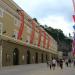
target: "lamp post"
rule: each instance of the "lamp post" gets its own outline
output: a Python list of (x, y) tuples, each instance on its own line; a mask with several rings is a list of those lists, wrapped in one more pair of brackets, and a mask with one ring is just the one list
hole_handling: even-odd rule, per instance
[(3, 26), (4, 25), (0, 24), (0, 66), (2, 69), (2, 49), (3, 51), (2, 45), (2, 41), (1, 37), (3, 33)]

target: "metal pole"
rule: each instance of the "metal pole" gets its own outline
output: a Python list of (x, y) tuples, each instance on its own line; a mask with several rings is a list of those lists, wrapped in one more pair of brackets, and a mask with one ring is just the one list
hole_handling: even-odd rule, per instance
[(3, 29), (1, 28), (3, 28), (3, 24), (1, 22), (0, 24), (0, 33), (1, 31), (0, 36), (0, 43), (1, 41), (0, 48), (0, 66), (2, 69), (2, 39), (1, 38)]

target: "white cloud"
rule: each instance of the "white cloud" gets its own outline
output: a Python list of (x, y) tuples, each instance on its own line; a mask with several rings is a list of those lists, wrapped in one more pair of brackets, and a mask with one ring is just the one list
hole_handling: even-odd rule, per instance
[(73, 9), (72, 0), (14, 0), (17, 4), (23, 8), (31, 17), (34, 17), (38, 19), (40, 23), (45, 24), (54, 28), (58, 28), (62, 30), (64, 30), (62, 31), (66, 34), (64, 35), (68, 35), (68, 33), (71, 33), (72, 35), (73, 30), (72, 25), (73, 27), (72, 21), (72, 17), (71, 16), (73, 12)]
[(63, 30), (63, 32), (66, 34), (64, 35), (68, 35), (70, 32), (73, 36), (72, 32), (73, 34), (73, 30), (71, 22), (70, 24), (67, 22), (65, 20), (63, 16), (48, 16), (48, 17), (40, 19), (39, 18), (39, 22), (43, 25), (45, 25), (45, 24), (54, 28), (57, 28)]

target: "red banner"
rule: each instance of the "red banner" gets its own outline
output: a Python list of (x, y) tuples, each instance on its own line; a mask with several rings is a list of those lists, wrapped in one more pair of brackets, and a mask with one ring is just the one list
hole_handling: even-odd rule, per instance
[(50, 43), (50, 38), (48, 38), (47, 48), (49, 49)]
[(32, 23), (32, 31), (30, 39), (30, 43), (32, 44), (34, 40), (35, 30), (35, 24), (33, 20)]
[(23, 11), (19, 11), (20, 19), (21, 22), (19, 30), (17, 39), (21, 40), (19, 39), (21, 39), (24, 28), (24, 12)]
[(44, 30), (44, 35), (43, 44), (43, 48), (45, 48), (46, 44), (46, 32)]
[(42, 30), (40, 28), (39, 32), (39, 36), (38, 43), (38, 48), (40, 45), (42, 33)]
[(73, 16), (74, 23), (75, 21), (75, 15), (71, 15)]

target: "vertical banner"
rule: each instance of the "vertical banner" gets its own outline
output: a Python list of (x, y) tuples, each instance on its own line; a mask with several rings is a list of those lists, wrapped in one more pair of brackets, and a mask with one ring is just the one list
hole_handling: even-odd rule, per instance
[(75, 15), (72, 15), (74, 21), (75, 23)]
[(40, 47), (41, 38), (42, 36), (42, 30), (40, 28), (39, 32), (39, 36), (38, 43), (38, 47)]
[(75, 25), (73, 27), (74, 31), (73, 35), (74, 33), (72, 45), (72, 52), (74, 57), (75, 53)]
[(43, 48), (45, 48), (46, 44), (46, 32), (44, 30), (44, 35), (43, 44)]
[[(73, 26), (74, 30), (74, 33), (72, 45), (72, 52), (74, 57), (75, 53), (75, 25)], [(73, 4), (74, 14), (75, 14), (75, 0), (72, 0)], [(75, 15), (73, 15), (72, 16), (75, 24)]]
[(33, 20), (32, 23), (32, 32), (30, 38), (30, 43), (32, 44), (34, 40), (35, 32), (35, 26), (36, 26)]
[(48, 37), (47, 47), (49, 50), (50, 42), (50, 38)]
[(24, 11), (19, 11), (20, 19), (21, 22), (19, 30), (17, 39), (20, 40), (21, 39), (24, 28)]

